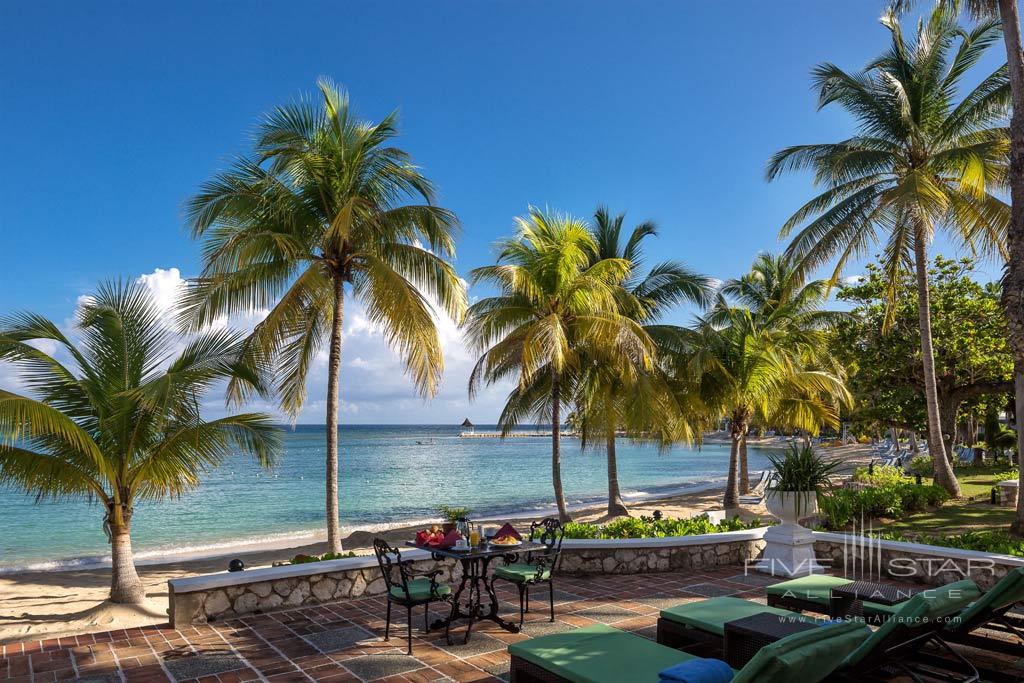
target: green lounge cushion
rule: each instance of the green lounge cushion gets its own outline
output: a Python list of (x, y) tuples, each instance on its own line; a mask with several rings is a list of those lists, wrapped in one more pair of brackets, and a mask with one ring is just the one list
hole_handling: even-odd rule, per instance
[(762, 648), (735, 676), (732, 683), (759, 683), (763, 681), (797, 681), (801, 683), (813, 683), (824, 680), (856, 649), (870, 636), (871, 630), (865, 625), (852, 620), (825, 624), (818, 628), (794, 634)]
[[(534, 580), (537, 575), (537, 566), (524, 563), (514, 563), (504, 566), (499, 566), (494, 571), (494, 575), (504, 579), (516, 582), (524, 582)], [(548, 580), (551, 575), (550, 569), (545, 569), (542, 574), (540, 580)]]
[(852, 583), (850, 579), (822, 574), (814, 574), (771, 585), (766, 588), (766, 593), (771, 596), (778, 597), (790, 597), (818, 604), (827, 609), (830, 605), (831, 593), (832, 588)]
[[(431, 595), (431, 585), (429, 579), (425, 578), (417, 578), (408, 582), (409, 593), (408, 598), (414, 601), (428, 600), (434, 597), (443, 597), (451, 594), (451, 587), (444, 584), (438, 584), (436, 590), (436, 594)], [(392, 596), (399, 599), (407, 599), (407, 597), (401, 585), (390, 587), (389, 591)]]
[(963, 612), (952, 619), (946, 629), (954, 631), (962, 627), (969, 629), (977, 627), (979, 621), (985, 620), (986, 615), (993, 611), (1024, 601), (1024, 567), (1017, 567), (1012, 570), (994, 586), (977, 600), (966, 607)]
[(898, 628), (905, 626), (912, 628), (916, 625), (947, 617), (960, 611), (980, 596), (980, 592), (974, 581), (963, 580), (940, 587), (927, 589), (899, 605), (899, 609), (876, 630), (872, 633), (870, 637), (847, 657), (843, 665), (852, 666), (858, 664), (873, 653), (876, 648)]
[(601, 624), (596, 624), (584, 628), (535, 638), (510, 645), (507, 649), (510, 653), (574, 683), (622, 683), (629, 681), (657, 683), (660, 671), (694, 658), (693, 655), (661, 645), (642, 637)]
[(763, 604), (739, 598), (725, 596), (680, 605), (661, 611), (660, 616), (664, 619), (683, 624), (689, 627), (724, 637), (724, 626), (727, 622), (761, 613), (769, 613), (783, 617), (806, 621), (817, 621), (811, 618), (799, 615), (791, 611), (770, 607)]
[[(659, 672), (677, 664), (694, 659), (693, 655), (660, 645), (638, 636), (599, 624), (580, 629), (536, 638), (511, 645), (507, 648), (511, 655), (521, 658), (573, 683), (657, 683)], [(764, 648), (734, 676), (733, 683), (752, 683), (764, 681), (798, 681), (802, 683), (816, 683), (826, 678), (871, 632), (865, 625), (854, 622), (833, 623), (782, 639)]]

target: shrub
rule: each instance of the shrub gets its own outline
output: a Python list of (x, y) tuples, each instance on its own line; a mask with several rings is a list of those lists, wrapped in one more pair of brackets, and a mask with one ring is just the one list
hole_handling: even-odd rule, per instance
[(877, 537), (888, 540), (906, 541), (936, 546), (956, 548), (1009, 555), (1024, 556), (1024, 541), (1011, 537), (1008, 533), (1000, 531), (969, 531), (961, 534), (949, 536), (934, 536), (925, 534), (908, 536), (896, 533), (887, 533), (877, 534)]
[(883, 486), (903, 483), (910, 480), (904, 473), (901, 468), (894, 466), (877, 466), (870, 470), (866, 467), (860, 467), (856, 468), (851, 478), (855, 482), (867, 484), (874, 486)]
[(719, 533), (760, 527), (764, 525), (758, 517), (747, 523), (737, 516), (715, 524), (705, 515), (695, 517), (686, 519), (664, 519), (656, 520), (651, 517), (621, 517), (602, 526), (590, 523), (570, 522), (566, 524), (564, 539), (624, 539), (655, 538)]
[(291, 564), (302, 564), (323, 561), (349, 558), (357, 556), (355, 552), (350, 551), (343, 553), (333, 553), (329, 552), (319, 556), (313, 555), (298, 554), (291, 559)]
[(942, 487), (935, 485), (918, 485), (907, 481), (901, 483), (858, 489), (838, 489), (820, 499), (819, 506), (825, 522), (830, 529), (841, 529), (855, 519), (885, 517), (897, 518), (943, 504), (949, 498), (948, 494)]
[(933, 462), (931, 456), (921, 455), (913, 458), (910, 463), (909, 468), (912, 474), (919, 475), (923, 477), (930, 477), (933, 473)]
[(569, 522), (564, 525), (564, 539), (593, 539), (599, 537), (600, 527), (594, 524), (577, 522)]

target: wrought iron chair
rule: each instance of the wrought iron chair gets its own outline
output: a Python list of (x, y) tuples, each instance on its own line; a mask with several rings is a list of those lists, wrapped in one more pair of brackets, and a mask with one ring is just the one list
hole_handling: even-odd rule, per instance
[(564, 530), (562, 525), (557, 518), (546, 518), (538, 522), (532, 522), (528, 540), (544, 544), (545, 549), (527, 552), (524, 562), (519, 562), (518, 553), (512, 553), (504, 556), (504, 565), (495, 568), (491, 581), (491, 589), (493, 593), (494, 582), (499, 579), (514, 583), (519, 591), (520, 628), (523, 623), (525, 613), (529, 611), (529, 586), (546, 583), (548, 587), (550, 608), (550, 621), (554, 622), (554, 596), (553, 577), (560, 554)]
[[(412, 568), (413, 560), (403, 560), (398, 549), (389, 545), (385, 539), (374, 539), (374, 549), (387, 589), (387, 603), (386, 624), (384, 640), (389, 640), (392, 603), (405, 607), (407, 611), (408, 641), (408, 654), (412, 655), (412, 612), (414, 607), (424, 605), (424, 633), (429, 630), (428, 618), (430, 602), (451, 602), (452, 589), (449, 585), (437, 583), (437, 577), (444, 572), (441, 568), (425, 572), (415, 572)], [(447, 623), (444, 636), (450, 637)]]

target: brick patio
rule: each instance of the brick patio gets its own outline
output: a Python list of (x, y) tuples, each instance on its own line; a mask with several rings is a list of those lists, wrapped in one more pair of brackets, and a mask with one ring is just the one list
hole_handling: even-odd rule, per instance
[[(521, 639), (601, 622), (654, 639), (654, 621), (662, 607), (719, 595), (732, 595), (764, 601), (763, 586), (774, 581), (767, 576), (743, 576), (740, 566), (703, 573), (665, 573), (556, 579), (556, 623), (548, 622), (546, 589), (535, 590), (535, 612), (529, 613), (523, 634), (509, 634), (490, 622), (476, 623), (469, 644), (460, 644), (464, 626), (453, 632), (453, 646), (447, 646), (442, 635), (421, 633), (422, 611), (414, 616), (414, 657), (405, 656), (405, 610), (396, 610), (390, 642), (383, 642), (385, 603), (381, 596), (316, 607), (309, 607), (177, 630), (158, 626), (4, 645), (0, 654), (0, 679), (31, 683), (73, 680), (96, 682), (203, 681), (230, 683), (241, 681), (507, 681), (508, 675), (507, 645)], [(518, 600), (507, 590), (498, 593), (511, 614)], [(1003, 667), (1019, 667), (1021, 662), (1003, 661)]]

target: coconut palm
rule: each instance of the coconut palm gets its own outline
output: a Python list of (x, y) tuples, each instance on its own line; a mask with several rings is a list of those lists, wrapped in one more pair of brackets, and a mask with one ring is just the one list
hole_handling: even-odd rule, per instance
[[(671, 380), (656, 362), (649, 370), (638, 368), (623, 369), (604, 363), (584, 363), (576, 401), (581, 413), (580, 430), (584, 445), (591, 441), (604, 440), (607, 460), (608, 488), (608, 515), (613, 516), (629, 514), (622, 500), (617, 474), (616, 435), (621, 426), (634, 435), (656, 435), (665, 442), (693, 437), (692, 406), (684, 411), (671, 387)], [(635, 226), (623, 243), (624, 213), (612, 216), (604, 206), (595, 212), (592, 230), (597, 249), (591, 256), (591, 265), (605, 259), (621, 259), (630, 263), (631, 277), (623, 282), (619, 300), (620, 313), (639, 323), (656, 343), (662, 328), (657, 323), (669, 309), (685, 301), (704, 306), (710, 301), (713, 290), (710, 279), (695, 273), (676, 261), (667, 261), (656, 264), (644, 275), (643, 243), (646, 238), (656, 236), (658, 231), (653, 223), (645, 222)]]
[(818, 366), (817, 359), (824, 346), (824, 331), (765, 325), (750, 309), (730, 306), (721, 296), (711, 311), (698, 318), (692, 330), (684, 330), (673, 358), (676, 373), (690, 378), (693, 385), (689, 390), (697, 394), (707, 414), (729, 418), (731, 448), (726, 490), (723, 502), (726, 508), (737, 507), (740, 494), (739, 456), (746, 448), (747, 431), (754, 422), (804, 430), (815, 435), (822, 425), (837, 426), (840, 405), (849, 404), (850, 398), (841, 377)]
[(928, 439), (937, 481), (955, 496), (960, 490), (945, 452), (938, 409), (927, 283), (927, 248), (937, 230), (944, 230), (978, 254), (1003, 254), (1010, 208), (993, 193), (1006, 186), (1008, 135), (1003, 125), (1009, 93), (1005, 67), (987, 76), (961, 99), (957, 95), (963, 79), (999, 34), (998, 22), (988, 19), (969, 31), (959, 28), (953, 16), (940, 5), (918, 28), (914, 41), (907, 43), (895, 16), (889, 11), (882, 18), (892, 37), (891, 48), (859, 72), (850, 74), (829, 63), (814, 69), (814, 84), (819, 93), (819, 107), (838, 103), (858, 121), (858, 135), (838, 143), (803, 145), (783, 149), (770, 160), (767, 172), (769, 180), (791, 170), (809, 169), (827, 189), (798, 210), (780, 229), (782, 238), (799, 228), (786, 253), (801, 258), (803, 268), (810, 270), (837, 257), (833, 282), (851, 258), (862, 255), (884, 235), (884, 265), (894, 298), (900, 274), (914, 268), (917, 276), (922, 353), (929, 426)]
[(498, 421), (505, 434), (530, 415), (552, 423), (552, 480), (559, 518), (568, 520), (560, 471), (560, 438), (561, 406), (573, 398), (583, 361), (623, 368), (651, 368), (653, 344), (639, 324), (620, 313), (618, 297), (631, 272), (631, 263), (625, 258), (596, 259), (597, 245), (585, 222), (563, 215), (531, 208), (527, 216), (517, 218), (517, 235), (499, 243), (498, 264), (474, 269), (471, 281), (497, 287), (498, 294), (480, 300), (470, 307), (466, 323), (466, 339), (481, 355), (472, 372), (468, 389), (472, 397), (481, 385), (513, 378), (517, 380)]
[[(726, 281), (721, 288), (721, 294), (748, 309), (757, 320), (758, 326), (768, 329), (789, 330), (798, 333), (826, 330), (848, 315), (842, 312), (823, 310), (829, 292), (829, 281), (822, 279), (807, 282), (804, 273), (796, 260), (785, 255), (761, 253), (755, 259), (749, 272), (739, 278)], [(744, 438), (739, 445), (740, 494), (749, 493), (749, 476), (746, 443)], [(814, 359), (836, 377), (842, 377), (844, 373), (838, 362), (826, 355), (826, 348), (821, 348)], [(726, 323), (731, 313), (727, 307), (718, 309), (725, 313)]]
[[(67, 337), (56, 324), (38, 315), (22, 313), (0, 320), (0, 360), (18, 367), (26, 394), (0, 388), (0, 482), (35, 494), (39, 498), (97, 500), (103, 507), (103, 527), (111, 543), (112, 565), (110, 600), (119, 603), (141, 603), (146, 596), (132, 559), (131, 526), (138, 502), (178, 495), (196, 486), (202, 475), (236, 452), (251, 456), (264, 466), (272, 465), (280, 450), (280, 431), (266, 414), (239, 414), (207, 421), (200, 414), (201, 399), (218, 383), (228, 378), (262, 394), (265, 388), (261, 370), (239, 359), (243, 336), (224, 329), (195, 336), (174, 356), (179, 340), (163, 322), (148, 290), (138, 284), (106, 283), (77, 310), (75, 335)], [(55, 347), (55, 354), (40, 349)]]
[(329, 81), (320, 80), (320, 104), (310, 98), (274, 110), (260, 125), (252, 155), (237, 160), (232, 168), (207, 182), (187, 206), (193, 236), (204, 240), (204, 270), (189, 291), (185, 316), (190, 327), (201, 327), (234, 312), (270, 309), (249, 340), (248, 353), (275, 368), (282, 409), (295, 416), (306, 399), (306, 381), (312, 362), (326, 341), (328, 348), (326, 419), (326, 518), (330, 551), (341, 551), (338, 511), (338, 414), (344, 304), (348, 293), (363, 302), (369, 322), (381, 329), (387, 342), (400, 354), (417, 390), (426, 397), (435, 394), (443, 368), (442, 350), (435, 323), (435, 303), (443, 314), (460, 321), (466, 307), (465, 288), (446, 258), (454, 255), (455, 214), (433, 204), (434, 189), (403, 150), (389, 145), (397, 133), (394, 112), (376, 124), (358, 120), (350, 109), (348, 96)]
[[(1008, 323), (1010, 344), (1015, 356), (1015, 376), (1016, 420), (1018, 425), (1024, 425), (1024, 54), (1022, 44), (1018, 0), (943, 0), (955, 13), (964, 4), (971, 15), (982, 19), (1000, 18), (1007, 61), (1007, 73), (1011, 92), (1012, 110), (1009, 129), (1010, 147), (1010, 164), (1008, 176), (1011, 201), (1011, 215), (1007, 238), (1007, 258), (1002, 286), (1002, 300)], [(1019, 496), (1013, 527), (1016, 532), (1024, 534), (1024, 496)], [(893, 10), (903, 11), (914, 4), (913, 0), (893, 0)], [(1024, 454), (1024, 429), (1017, 428), (1017, 450)], [(1021, 468), (1020, 487), (1024, 491), (1024, 468)]]

